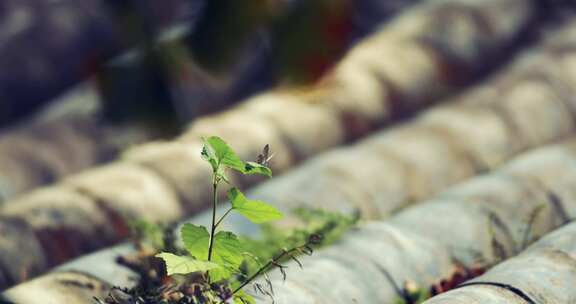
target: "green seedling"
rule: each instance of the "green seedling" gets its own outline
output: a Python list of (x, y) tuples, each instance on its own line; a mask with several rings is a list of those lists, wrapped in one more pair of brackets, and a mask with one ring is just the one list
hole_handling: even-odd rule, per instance
[[(278, 267), (283, 270), (279, 262), (287, 257), (292, 257), (300, 253), (309, 253), (310, 240), (304, 244), (282, 252), (265, 263), (253, 274), (241, 280), (236, 279), (242, 274), (241, 267), (247, 258), (254, 255), (246, 251), (244, 242), (232, 232), (219, 230), (220, 226), (230, 213), (235, 212), (243, 216), (254, 223), (261, 224), (281, 219), (283, 214), (273, 206), (262, 201), (249, 199), (236, 187), (232, 185), (227, 175), (229, 170), (237, 171), (242, 174), (256, 174), (271, 177), (273, 172), (267, 167), (268, 155), (268, 147), (266, 146), (256, 162), (245, 162), (219, 137), (212, 136), (204, 140), (204, 146), (201, 154), (202, 158), (210, 164), (212, 171), (212, 219), (210, 227), (198, 226), (188, 222), (182, 226), (180, 233), (186, 254), (179, 255), (168, 252), (163, 252), (155, 255), (163, 260), (166, 265), (166, 273), (170, 276), (179, 275), (202, 274), (208, 283), (229, 282), (231, 291), (226, 298), (220, 299), (221, 304), (233, 298), (234, 303), (254, 303), (253, 299), (242, 291), (243, 287), (252, 282), (258, 276), (273, 267)], [(217, 212), (219, 186), (224, 183), (230, 186), (227, 195), (230, 205), (226, 212), (218, 217)]]
[[(173, 227), (151, 223), (141, 220), (132, 221), (133, 240), (139, 252), (134, 255), (120, 257), (117, 262), (139, 274), (138, 284), (131, 288), (114, 287), (105, 300), (96, 299), (97, 303), (116, 304), (128, 303), (121, 299), (130, 299), (129, 303), (139, 304), (164, 304), (187, 303), (202, 304), (239, 303), (246, 304), (254, 303), (254, 299), (242, 290), (248, 285), (253, 285), (255, 292), (273, 298), (273, 286), (267, 275), (268, 270), (277, 269), (286, 277), (284, 262), (292, 260), (301, 267), (299, 256), (312, 254), (313, 249), (333, 243), (356, 224), (360, 215), (348, 216), (323, 210), (300, 208), (292, 211), (301, 225), (288, 229), (280, 229), (269, 222), (282, 218), (282, 213), (270, 205), (260, 201), (248, 199), (238, 188), (231, 184), (226, 174), (232, 170), (245, 174), (258, 174), (270, 177), (271, 172), (267, 164), (271, 157), (268, 145), (254, 162), (244, 162), (218, 137), (209, 137), (205, 142), (202, 157), (209, 163), (212, 170), (212, 224), (208, 227), (198, 226), (190, 223), (182, 225), (179, 235), (172, 233)], [(262, 226), (260, 238), (238, 237), (231, 232), (219, 230), (228, 215), (235, 212)], [(216, 211), (219, 186), (228, 186), (229, 208), (219, 216)], [(259, 276), (263, 280), (255, 281)]]

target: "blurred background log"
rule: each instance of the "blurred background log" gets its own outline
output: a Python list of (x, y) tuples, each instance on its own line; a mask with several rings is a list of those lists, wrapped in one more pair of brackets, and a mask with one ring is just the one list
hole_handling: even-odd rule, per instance
[(46, 109), (34, 115), (30, 118), (4, 129), (0, 136), (0, 201), (5, 201), (40, 186), (56, 182), (64, 177), (95, 165), (112, 160), (124, 149), (134, 144), (163, 136), (164, 132), (160, 129), (155, 129), (145, 125), (136, 123), (110, 124), (99, 115), (100, 107), (98, 103), (98, 97), (90, 87), (80, 86)]
[[(140, 94), (138, 104), (124, 100), (120, 97), (135, 96), (136, 92), (116, 92), (116, 86), (134, 85), (156, 97), (162, 89), (151, 80), (156, 72), (161, 77), (172, 69), (168, 61), (191, 55), (204, 71), (221, 80), (236, 78), (226, 92), (210, 92), (226, 99), (239, 99), (243, 95), (253, 93), (259, 87), (271, 85), (265, 78), (310, 80), (321, 75), (354, 41), (366, 35), (397, 12), (412, 4), (416, 0), (397, 0), (379, 4), (372, 0), (255, 1), (238, 9), (236, 1), (224, 0), (171, 1), (96, 0), (78, 1), (68, 0), (39, 4), (28, 0), (18, 1), (3, 1), (0, 13), (2, 18), (0, 37), (0, 101), (0, 124), (5, 125), (33, 112), (82, 80), (97, 74), (108, 101), (112, 100), (114, 111), (118, 110), (117, 103), (127, 107), (158, 109), (161, 102), (169, 105), (170, 101), (144, 100), (145, 94)], [(203, 83), (188, 83), (196, 94), (221, 88), (201, 87), (207, 84), (205, 78)], [(302, 66), (296, 77), (286, 73), (286, 66)], [(314, 36), (306, 46), (295, 42), (305, 39), (307, 34)], [(203, 107), (216, 108), (208, 103)], [(313, 63), (316, 67), (304, 67)]]
[[(26, 1), (5, 1), (0, 8), (0, 15), (5, 17), (0, 25), (0, 126), (5, 128), (0, 135), (0, 199), (6, 200), (39, 186), (57, 181), (67, 175), (116, 158), (118, 152), (129, 145), (147, 140), (172, 136), (194, 117), (217, 110), (274, 84), (302, 85), (317, 81), (350, 46), (415, 1), (401, 0), (376, 3), (372, 0), (350, 1), (257, 1), (241, 10), (247, 16), (236, 18), (235, 1), (217, 0), (209, 2), (171, 0), (160, 5), (152, 1), (91, 1), (81, 4), (67, 0), (39, 5)], [(61, 159), (73, 159), (64, 165)], [(314, 42), (300, 44), (304, 40)]]
[(332, 150), (310, 160), (304, 165), (251, 190), (249, 195), (271, 202), (286, 211), (299, 206), (320, 207), (349, 214), (358, 208), (365, 218), (383, 218), (415, 201), (426, 198), (452, 184), (484, 171), (493, 169), (522, 151), (565, 138), (575, 132), (574, 111), (576, 107), (572, 98), (575, 86), (569, 62), (576, 53), (570, 46), (573, 42), (574, 32), (571, 21), (561, 29), (549, 35), (539, 48), (524, 54), (493, 78), (450, 101), (445, 105), (427, 111), (411, 122), (377, 133), (353, 146)]

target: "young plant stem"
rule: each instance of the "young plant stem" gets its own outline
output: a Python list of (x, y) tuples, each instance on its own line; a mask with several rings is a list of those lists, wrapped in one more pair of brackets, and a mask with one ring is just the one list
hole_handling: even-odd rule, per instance
[(225, 218), (234, 208), (229, 208), (220, 218), (216, 223), (215, 225), (216, 227), (217, 228)]
[(213, 196), (212, 217), (211, 230), (210, 237), (208, 255), (207, 260), (211, 262), (213, 247), (214, 239), (216, 227), (217, 226), (216, 221), (216, 212), (217, 204), (218, 196), (217, 198), (218, 181), (214, 177), (213, 184)]

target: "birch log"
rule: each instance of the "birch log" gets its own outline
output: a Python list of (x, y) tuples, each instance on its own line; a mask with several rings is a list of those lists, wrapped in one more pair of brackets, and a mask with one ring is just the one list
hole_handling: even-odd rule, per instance
[[(245, 159), (254, 158), (265, 144), (270, 144), (278, 154), (272, 168), (280, 173), (301, 160), (362, 134), (372, 127), (398, 116), (398, 112), (392, 111), (393, 103), (410, 104), (409, 108), (414, 110), (431, 102), (452, 84), (440, 76), (450, 64), (442, 56), (452, 56), (471, 70), (461, 70), (463, 77), (484, 63), (502, 47), (511, 43), (517, 33), (526, 27), (531, 15), (532, 2), (521, 0), (462, 1), (453, 0), (426, 3), (405, 14), (366, 42), (359, 45), (341, 62), (329, 81), (311, 94), (270, 93), (252, 99), (235, 109), (222, 114), (200, 119), (191, 126), (189, 131), (176, 141), (144, 145), (127, 152), (121, 161), (71, 177), (52, 187), (36, 191), (5, 203), (0, 212), (7, 220), (24, 219), (30, 214), (44, 214), (43, 221), (22, 220), (31, 231), (42, 231), (50, 227), (68, 231), (75, 231), (83, 236), (82, 249), (56, 245), (62, 240), (52, 234), (32, 235), (30, 242), (53, 245), (60, 250), (53, 254), (50, 250), (39, 252), (44, 258), (20, 264), (6, 262), (10, 274), (24, 273), (31, 276), (84, 250), (88, 251), (100, 246), (102, 241), (116, 239), (125, 235), (125, 228), (119, 215), (137, 216), (157, 221), (174, 221), (185, 215), (202, 209), (209, 200), (208, 195), (210, 172), (199, 156), (202, 135), (220, 135)], [(353, 148), (334, 152), (318, 158), (298, 172), (279, 179), (254, 193), (266, 197), (266, 189), (277, 189), (278, 193), (271, 202), (291, 207), (297, 197), (282, 198), (283, 193), (298, 182), (309, 184), (309, 188), (298, 188), (297, 192), (308, 193), (303, 202), (318, 202), (316, 206), (345, 211), (360, 207), (366, 217), (380, 216), (482, 170), (492, 167), (523, 149), (563, 137), (575, 128), (564, 99), (535, 95), (533, 110), (506, 109), (498, 104), (518, 103), (507, 99), (490, 101), (489, 106), (471, 105), (460, 111), (458, 106), (433, 113), (453, 112), (454, 119), (469, 112), (477, 113), (487, 121), (487, 125), (498, 130), (498, 136), (485, 137), (487, 147), (498, 146), (494, 163), (484, 167), (474, 167), (473, 160), (480, 156), (470, 149), (468, 130), (477, 124), (471, 122), (464, 127), (443, 125), (442, 121), (427, 118), (389, 133), (383, 133)], [(557, 127), (530, 143), (510, 133), (512, 121), (525, 120), (525, 114)], [(355, 153), (366, 156), (364, 173), (343, 161)], [(452, 40), (435, 41), (430, 32), (461, 28), (450, 35)], [(426, 37), (442, 45), (442, 50), (452, 50), (449, 54), (440, 53), (420, 41)], [(558, 69), (551, 72), (552, 83), (564, 83), (561, 67), (555, 64)], [(330, 203), (326, 187), (345, 192)], [(68, 216), (72, 211), (86, 215), (81, 223)], [(519, 72), (509, 84), (522, 83), (525, 74)], [(395, 93), (391, 94), (389, 85), (381, 86), (381, 77), (388, 77)], [(490, 34), (475, 24), (480, 20), (491, 26)], [(55, 206), (53, 192), (68, 198)], [(469, 45), (481, 46), (488, 53), (476, 54)], [(399, 60), (397, 55), (414, 54), (412, 59)], [(539, 82), (547, 91), (554, 90), (547, 82)], [(372, 198), (392, 200), (370, 204)], [(97, 221), (101, 217), (111, 218), (105, 225)], [(253, 184), (256, 180), (242, 180), (245, 187)], [(387, 188), (395, 195), (383, 195), (381, 190)], [(501, 112), (509, 113), (510, 123), (503, 117)], [(20, 281), (23, 276), (15, 276), (10, 282)], [(527, 71), (536, 73), (543, 70), (539, 67)], [(0, 257), (8, 259), (10, 255), (1, 253)], [(446, 159), (445, 165), (440, 166), (440, 159)], [(550, 59), (545, 51), (540, 56)], [(426, 149), (435, 154), (422, 154)], [(343, 130), (354, 130), (347, 135)], [(360, 78), (347, 78), (353, 74)]]
[(520, 255), (496, 266), (485, 274), (463, 284), (458, 288), (435, 297), (425, 302), (430, 304), (467, 303), (473, 304), (480, 303), (516, 303), (520, 304), (533, 303), (573, 303), (576, 299), (576, 291), (573, 287), (576, 283), (576, 234), (576, 223), (572, 223), (548, 235), (527, 249)]
[[(315, 252), (313, 256), (301, 258), (304, 268), (300, 270), (296, 263), (288, 263), (288, 276), (285, 282), (278, 270), (270, 273), (275, 293), (275, 303), (391, 303), (398, 297), (394, 285), (401, 286), (403, 281), (411, 280), (424, 288), (452, 275), (459, 265), (472, 266), (490, 266), (502, 258), (518, 254), (529, 241), (541, 236), (564, 224), (576, 215), (576, 193), (573, 189), (576, 182), (576, 137), (566, 142), (527, 153), (501, 169), (453, 187), (431, 199), (403, 211), (386, 221), (365, 222), (345, 235), (340, 241), (330, 247)], [(121, 266), (115, 266), (114, 258), (119, 254), (127, 254), (131, 249), (125, 245), (88, 256), (63, 266), (57, 271), (8, 290), (3, 295), (5, 299), (19, 303), (36, 303), (37, 296), (48, 290), (62, 289), (51, 296), (58, 300), (68, 297), (89, 299), (90, 296), (105, 296), (106, 288), (87, 288), (77, 284), (70, 287), (63, 286), (59, 278), (68, 275), (78, 276), (80, 281), (93, 280), (92, 286), (127, 285), (132, 274)], [(497, 253), (493, 244), (497, 241), (502, 251)], [(267, 303), (268, 299), (259, 299), (259, 303)], [(530, 238), (525, 237), (530, 226)], [(535, 217), (534, 210), (540, 210)]]

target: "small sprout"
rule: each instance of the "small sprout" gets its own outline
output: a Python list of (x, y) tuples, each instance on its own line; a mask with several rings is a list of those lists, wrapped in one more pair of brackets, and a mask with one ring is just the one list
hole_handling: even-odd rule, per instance
[[(219, 137), (213, 136), (204, 139), (204, 144), (201, 154), (202, 158), (210, 164), (213, 173), (212, 182), (213, 186), (212, 219), (210, 231), (205, 227), (194, 225), (190, 223), (184, 224), (179, 232), (188, 255), (180, 256), (165, 252), (158, 254), (157, 257), (162, 258), (166, 265), (168, 275), (198, 273), (207, 273), (210, 281), (215, 282), (228, 281), (241, 272), (241, 267), (245, 260), (245, 254), (242, 242), (232, 232), (216, 231), (219, 226), (230, 212), (235, 211), (249, 220), (259, 224), (277, 220), (283, 217), (282, 213), (274, 207), (262, 201), (248, 199), (239, 189), (233, 186), (228, 191), (228, 197), (231, 207), (216, 221), (217, 191), (221, 181), (231, 184), (225, 172), (228, 168), (244, 174), (258, 174), (271, 177), (272, 173), (268, 165), (271, 158), (269, 145), (265, 146), (262, 153), (258, 155), (257, 162), (245, 162)], [(254, 303), (253, 299), (242, 291), (243, 287), (250, 283), (260, 274), (272, 267), (278, 267), (285, 278), (285, 266), (281, 265), (281, 260), (285, 254), (294, 259), (293, 253), (301, 251), (300, 247), (285, 251), (276, 259), (272, 259), (231, 292), (228, 298), (220, 299), (224, 302), (231, 297), (235, 303)], [(271, 282), (267, 290), (258, 284), (254, 286), (261, 292), (268, 295), (273, 295)]]

